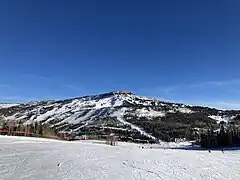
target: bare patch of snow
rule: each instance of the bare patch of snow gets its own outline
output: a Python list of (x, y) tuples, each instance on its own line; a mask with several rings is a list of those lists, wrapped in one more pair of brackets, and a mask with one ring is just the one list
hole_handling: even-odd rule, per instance
[(51, 110), (46, 112), (47, 113), (42, 114), (36, 117), (38, 118), (34, 119), (37, 121), (42, 121), (48, 118), (49, 117), (53, 116), (55, 114), (56, 110), (55, 108)]
[(124, 131), (128, 131), (128, 129), (121, 128), (113, 127), (105, 126), (102, 128), (106, 129), (110, 129)]
[(178, 111), (182, 113), (184, 113), (189, 114), (194, 112), (192, 110), (188, 108), (184, 108), (184, 106), (180, 107), (182, 108), (175, 109)]
[(0, 109), (3, 108), (7, 108), (17, 106), (21, 104), (9, 104), (3, 103), (1, 104), (0, 102)]
[(222, 121), (226, 122), (226, 123), (230, 121), (230, 120), (234, 118), (234, 116), (230, 117), (224, 116), (215, 115), (212, 115), (208, 116), (208, 117), (217, 121), (217, 123), (220, 123)]
[(176, 111), (172, 109), (167, 112), (171, 113), (176, 113)]
[(145, 108), (140, 108), (142, 109), (137, 109), (136, 112), (135, 112), (137, 116), (142, 117), (161, 117), (165, 116), (165, 113), (160, 111), (155, 111), (151, 109), (149, 110)]

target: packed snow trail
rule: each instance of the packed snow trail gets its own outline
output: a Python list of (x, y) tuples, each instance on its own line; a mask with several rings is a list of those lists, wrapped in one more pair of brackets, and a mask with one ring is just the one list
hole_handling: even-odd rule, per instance
[(52, 140), (21, 137), (10, 137), (0, 136), (0, 179), (5, 180), (86, 180), (167, 180), (232, 180), (240, 180), (240, 151), (227, 151), (223, 153), (220, 151), (213, 151), (210, 153), (204, 151), (160, 149), (141, 149), (138, 144), (124, 143), (119, 143), (119, 146), (113, 147), (95, 142), (68, 142)]
[(123, 108), (118, 111), (115, 111), (113, 114), (113, 118), (115, 115), (120, 122), (126, 125), (132, 126), (130, 127), (135, 130), (136, 130), (142, 134), (143, 135), (154, 140), (156, 140), (156, 138), (148, 133), (147, 133), (143, 130), (135, 125), (132, 125), (134, 124), (128, 122), (124, 120), (123, 116), (126, 109), (127, 108)]

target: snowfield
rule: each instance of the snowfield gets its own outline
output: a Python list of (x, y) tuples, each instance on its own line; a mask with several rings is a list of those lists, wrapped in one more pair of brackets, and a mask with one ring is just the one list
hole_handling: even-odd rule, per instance
[(7, 108), (17, 106), (20, 104), (10, 104), (4, 103), (0, 103), (0, 108)]
[(96, 180), (185, 180), (224, 180), (240, 180), (240, 151), (226, 151), (223, 153), (220, 151), (213, 151), (209, 154), (208, 151), (202, 151), (171, 149), (140, 148), (141, 145), (128, 143), (118, 143), (118, 146), (112, 147), (99, 142), (89, 141), (68, 142), (53, 140), (33, 138), (0, 136), (0, 179), (5, 180)]

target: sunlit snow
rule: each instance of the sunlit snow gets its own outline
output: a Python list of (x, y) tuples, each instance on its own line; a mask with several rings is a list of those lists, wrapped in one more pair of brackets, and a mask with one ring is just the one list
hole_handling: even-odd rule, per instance
[(8, 137), (0, 136), (0, 176), (2, 180), (211, 180), (240, 180), (240, 151), (212, 151), (211, 153), (205, 151), (170, 149), (157, 149), (148, 145), (147, 146), (129, 143), (118, 143), (118, 145), (113, 147), (97, 141), (67, 142), (52, 140), (21, 137)]

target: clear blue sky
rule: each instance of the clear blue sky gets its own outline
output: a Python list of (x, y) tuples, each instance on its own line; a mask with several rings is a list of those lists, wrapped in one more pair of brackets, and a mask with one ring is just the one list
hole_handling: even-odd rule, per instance
[(0, 6), (0, 102), (25, 102), (31, 100), (64, 98), (104, 92), (114, 90), (129, 90), (141, 95), (154, 97), (167, 100), (226, 108), (240, 108), (240, 14), (239, 10), (240, 0), (170, 0), (166, 1), (154, 0), (89, 0), (85, 1), (49, 0), (1, 0)]

